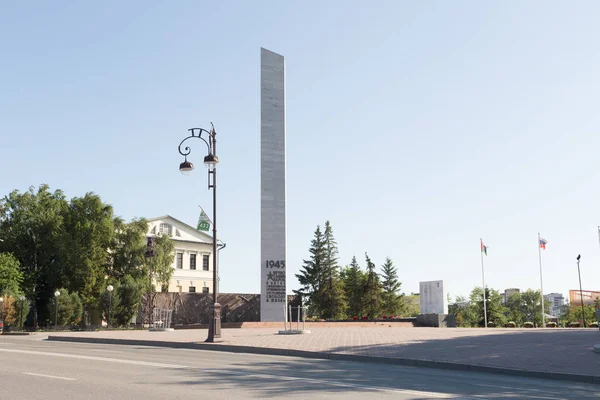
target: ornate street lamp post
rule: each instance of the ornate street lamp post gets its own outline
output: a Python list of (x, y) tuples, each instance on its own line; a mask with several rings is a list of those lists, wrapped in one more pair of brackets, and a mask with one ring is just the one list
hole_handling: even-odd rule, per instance
[(216, 152), (216, 132), (211, 122), (212, 129), (208, 131), (202, 128), (192, 128), (187, 130), (192, 134), (182, 140), (178, 148), (180, 154), (184, 156), (184, 162), (180, 164), (179, 170), (186, 175), (194, 169), (194, 165), (186, 159), (191, 152), (190, 147), (186, 146), (182, 149), (182, 145), (189, 139), (194, 138), (201, 139), (207, 145), (208, 153), (204, 158), (204, 163), (208, 168), (208, 188), (213, 190), (213, 217), (212, 221), (213, 229), (212, 247), (213, 267), (213, 296), (214, 300), (211, 309), (212, 317), (209, 322), (209, 330), (206, 342), (213, 342), (217, 339), (221, 339), (221, 306), (218, 302), (218, 275), (217, 252), (217, 230), (216, 207), (216, 166), (219, 161)]

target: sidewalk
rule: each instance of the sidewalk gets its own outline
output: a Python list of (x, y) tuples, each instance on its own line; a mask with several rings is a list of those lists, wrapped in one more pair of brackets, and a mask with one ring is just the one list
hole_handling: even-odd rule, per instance
[(600, 332), (595, 329), (470, 329), (346, 327), (313, 329), (311, 334), (301, 335), (277, 335), (278, 329), (268, 328), (246, 329), (222, 329), (222, 343), (203, 343), (208, 330), (184, 330), (172, 332), (123, 331), (79, 332), (58, 332), (48, 335), (50, 340), (195, 348), (205, 350), (210, 350), (296, 356), (354, 361), (379, 362), (428, 367), (466, 370), (534, 377), (600, 383), (600, 354), (593, 353), (593, 346), (600, 343)]

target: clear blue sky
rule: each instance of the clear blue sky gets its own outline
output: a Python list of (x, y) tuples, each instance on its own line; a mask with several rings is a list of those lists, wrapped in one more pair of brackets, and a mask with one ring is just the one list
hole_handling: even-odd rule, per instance
[[(575, 5), (541, 2), (416, 2), (315, 1), (147, 2), (14, 2), (4, 4), (0, 16), (0, 76), (1, 194), (41, 183), (64, 189), (69, 197), (96, 191), (124, 218), (170, 215), (194, 225), (200, 203), (210, 212), (211, 198), (203, 168), (189, 178), (179, 175), (177, 146), (189, 127), (216, 125), (219, 135), (219, 234), (228, 245), (221, 258), (221, 289), (226, 292), (258, 292), (260, 287), (259, 189), (260, 99), (260, 46), (287, 57), (288, 285), (292, 288), (316, 226), (330, 220), (339, 243), (341, 263), (347, 264), (354, 254), (363, 262), (365, 250), (379, 266), (388, 255), (396, 263), (405, 292), (418, 291), (418, 281), (444, 279), (453, 295), (466, 294), (481, 281), (479, 238), (483, 237), (490, 249), (486, 262), (486, 283), (493, 288), (539, 288), (537, 231), (550, 242), (544, 254), (544, 292), (566, 292), (579, 286), (575, 258), (581, 252), (584, 289), (600, 289), (600, 251), (597, 234), (600, 206), (600, 54), (598, 50), (600, 3), (581, 1)], [(200, 146), (191, 161), (201, 165)]]

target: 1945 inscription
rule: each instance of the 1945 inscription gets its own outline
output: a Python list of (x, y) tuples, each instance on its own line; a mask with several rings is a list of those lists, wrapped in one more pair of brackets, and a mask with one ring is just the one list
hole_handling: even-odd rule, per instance
[(285, 281), (286, 277), (285, 270), (285, 260), (267, 260), (265, 263), (265, 268), (272, 270), (267, 274), (266, 287), (266, 302), (285, 303), (286, 298), (285, 287)]

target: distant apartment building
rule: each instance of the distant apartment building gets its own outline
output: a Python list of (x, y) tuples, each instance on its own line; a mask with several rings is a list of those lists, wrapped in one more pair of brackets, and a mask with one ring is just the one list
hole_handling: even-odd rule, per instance
[(508, 288), (510, 289), (505, 289), (503, 301), (505, 303), (507, 303), (509, 298), (514, 294), (520, 293), (520, 289), (516, 288)]
[(558, 293), (551, 293), (544, 296), (546, 300), (550, 305), (550, 314), (556, 317), (560, 316), (561, 310), (565, 303), (565, 298), (562, 294)]

